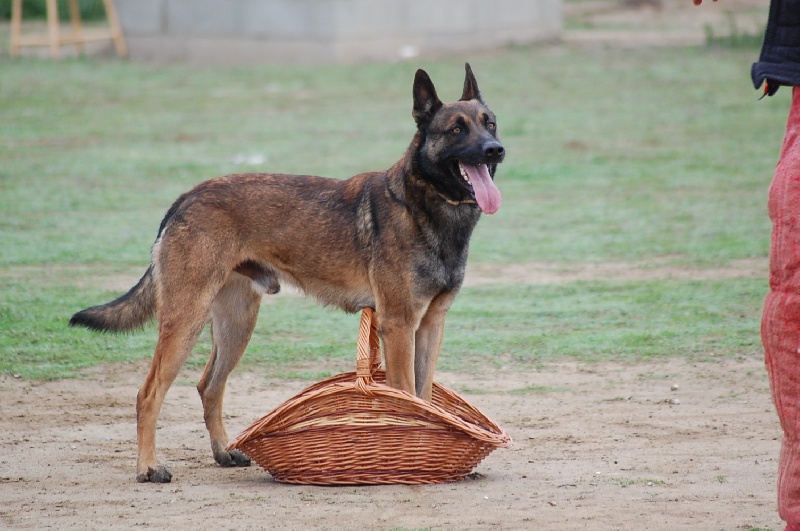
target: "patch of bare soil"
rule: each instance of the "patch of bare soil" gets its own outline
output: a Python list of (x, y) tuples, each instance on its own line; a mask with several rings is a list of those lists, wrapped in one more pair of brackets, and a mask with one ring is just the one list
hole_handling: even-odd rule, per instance
[(768, 274), (768, 260), (761, 258), (734, 260), (724, 267), (705, 268), (695, 267), (683, 267), (657, 262), (630, 263), (626, 262), (608, 263), (569, 264), (535, 263), (497, 265), (487, 264), (468, 265), (465, 286), (480, 285), (501, 282), (515, 284), (555, 284), (579, 281), (617, 280), (626, 281), (675, 279), (690, 280), (716, 280), (740, 278), (766, 278)]
[[(669, 263), (668, 259), (659, 261), (561, 264), (543, 262), (535, 263), (503, 264), (468, 263), (465, 286), (472, 286), (496, 283), (525, 284), (554, 284), (579, 281), (624, 280), (628, 281), (669, 279), (704, 280), (743, 278), (766, 278), (768, 273), (768, 262), (766, 258), (733, 260), (725, 266), (709, 268), (690, 266), (678, 266)], [(67, 282), (81, 288), (89, 287), (124, 292), (136, 284), (146, 269), (144, 265), (119, 272), (98, 274), (96, 269), (81, 265), (68, 266), (36, 265), (4, 268), (3, 275), (8, 278), (44, 277), (61, 282)], [(281, 293), (294, 293), (292, 286), (282, 286)]]
[[(127, 527), (249, 529), (409, 528), (466, 529), (576, 529), (712, 529), (780, 528), (775, 506), (775, 488), (780, 432), (760, 358), (731, 361), (578, 364), (562, 363), (540, 367), (527, 373), (472, 375), (442, 373), (437, 380), (456, 389), (513, 435), (513, 448), (497, 450), (480, 464), (471, 478), (458, 483), (433, 486), (319, 487), (277, 484), (262, 468), (224, 469), (214, 465), (196, 391), (188, 384), (173, 386), (166, 400), (159, 430), (159, 451), (176, 476), (171, 485), (135, 483), (135, 395), (147, 368), (145, 363), (111, 365), (94, 370), (84, 379), (37, 384), (8, 378), (0, 382), (0, 528)], [(234, 373), (227, 397), (228, 425), (232, 436), (301, 389), (304, 383), (267, 380), (253, 373)], [(181, 375), (181, 381), (196, 381), (197, 373)]]

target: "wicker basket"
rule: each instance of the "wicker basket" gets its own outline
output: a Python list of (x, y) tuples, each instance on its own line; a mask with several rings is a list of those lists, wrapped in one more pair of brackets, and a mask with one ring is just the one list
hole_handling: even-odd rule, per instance
[(380, 350), (372, 308), (362, 312), (358, 344), (357, 370), (328, 378), (309, 387), (242, 432), (227, 448), (245, 452), (280, 482), (325, 485), (380, 484), (424, 484), (448, 482), (462, 479), (495, 448), (511, 446), (511, 439), (501, 428), (453, 391), (434, 382), (432, 403), (385, 385), (385, 371), (380, 370)]

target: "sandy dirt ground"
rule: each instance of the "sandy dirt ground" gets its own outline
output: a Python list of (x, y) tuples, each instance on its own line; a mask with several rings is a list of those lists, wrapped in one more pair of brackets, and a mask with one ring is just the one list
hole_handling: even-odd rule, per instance
[[(167, 396), (158, 433), (159, 451), (176, 476), (169, 485), (135, 483), (135, 397), (148, 363), (109, 365), (90, 371), (85, 379), (42, 383), (22, 381), (9, 376), (0, 381), (0, 528), (88, 528), (347, 529), (433, 528), (438, 529), (748, 529), (752, 527), (781, 529), (775, 506), (775, 489), (780, 432), (760, 357), (726, 361), (710, 355), (707, 360), (622, 364), (559, 363), (541, 366), (526, 373), (475, 375), (440, 373), (437, 380), (455, 389), (505, 428), (515, 440), (512, 448), (496, 450), (463, 482), (429, 486), (319, 487), (278, 484), (259, 466), (226, 470), (213, 464), (198, 395), (190, 383), (200, 375), (185, 370)], [(228, 428), (232, 436), (301, 389), (304, 383), (268, 380), (258, 373), (233, 373), (226, 402)]]

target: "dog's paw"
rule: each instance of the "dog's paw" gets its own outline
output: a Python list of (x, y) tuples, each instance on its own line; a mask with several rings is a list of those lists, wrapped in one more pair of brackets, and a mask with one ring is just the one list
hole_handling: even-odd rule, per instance
[(231, 458), (234, 462), (235, 466), (242, 467), (247, 467), (251, 466), (251, 461), (250, 457), (238, 450), (234, 450), (230, 452)]
[(172, 475), (166, 467), (162, 465), (159, 465), (155, 467), (148, 467), (147, 472), (138, 474), (136, 478), (137, 482), (142, 483), (150, 482), (153, 483), (171, 483)]
[(229, 452), (223, 451), (214, 453), (215, 460), (221, 467), (247, 467), (251, 465), (251, 459), (244, 453), (238, 450), (233, 450)]

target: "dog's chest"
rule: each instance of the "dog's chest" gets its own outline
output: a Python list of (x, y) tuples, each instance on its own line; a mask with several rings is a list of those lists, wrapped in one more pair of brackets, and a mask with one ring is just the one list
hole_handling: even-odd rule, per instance
[(438, 241), (437, 245), (429, 246), (424, 253), (419, 253), (414, 265), (415, 269), (416, 284), (419, 290), (432, 294), (451, 291), (459, 288), (464, 280), (466, 264), (468, 253), (468, 238), (460, 240), (445, 238)]
[(458, 206), (456, 211), (441, 217), (432, 224), (435, 230), (436, 236), (427, 240), (429, 248), (424, 260), (420, 261), (417, 265), (419, 273), (426, 276), (431, 290), (437, 293), (444, 291), (450, 291), (460, 288), (464, 279), (469, 247), (470, 238), (479, 218), (479, 214), (471, 209)]
[(466, 260), (449, 262), (433, 259), (420, 261), (416, 264), (417, 288), (428, 294), (433, 295), (439, 293), (452, 291), (459, 288), (463, 282), (464, 278)]

